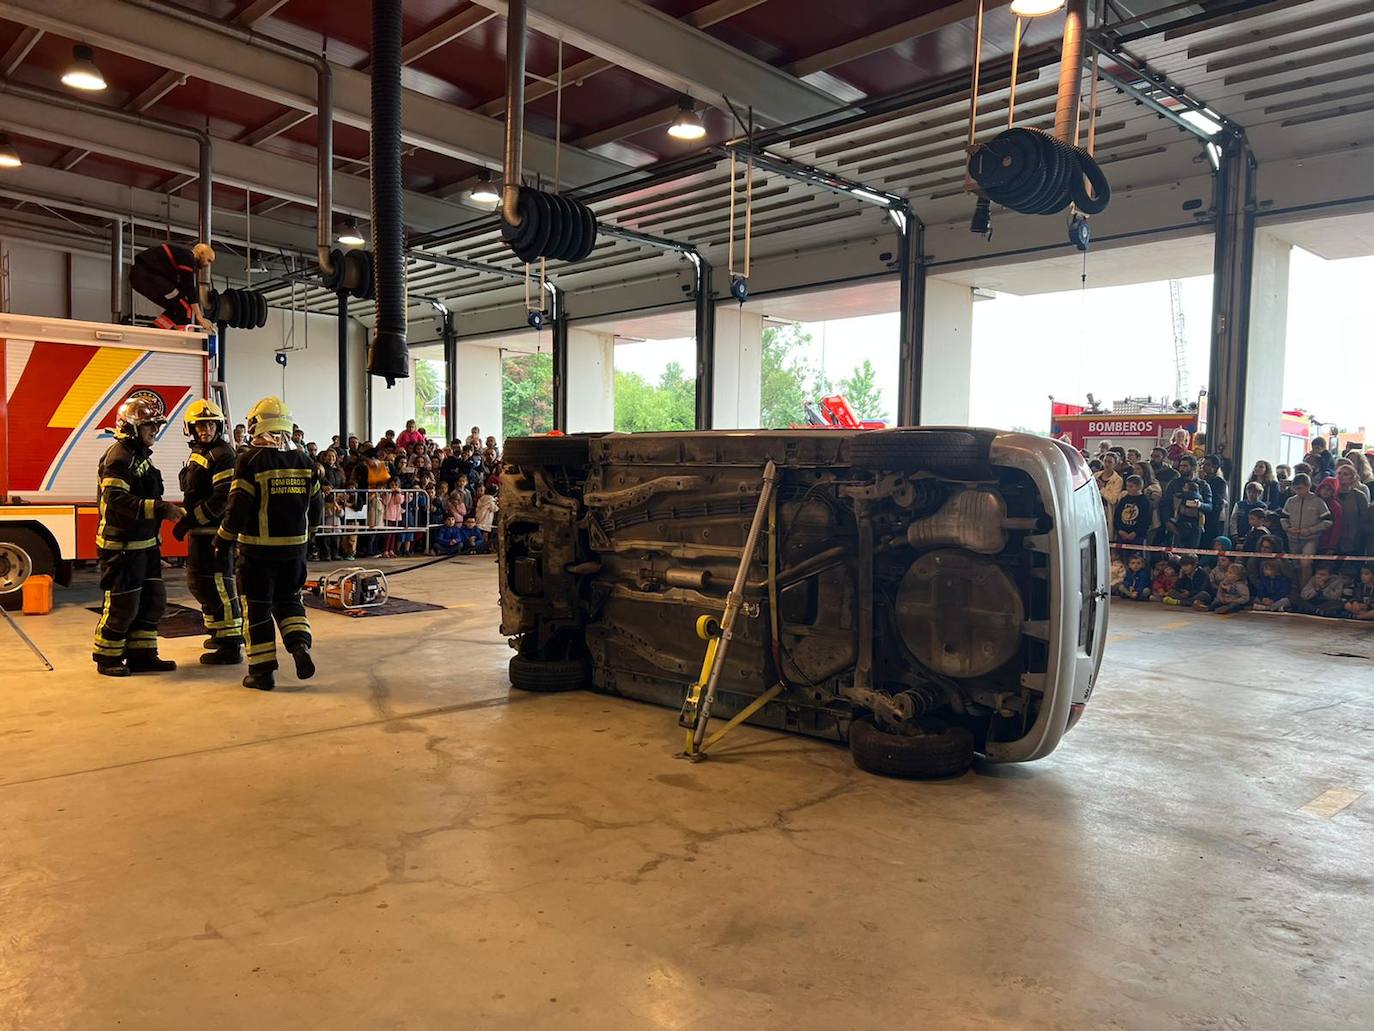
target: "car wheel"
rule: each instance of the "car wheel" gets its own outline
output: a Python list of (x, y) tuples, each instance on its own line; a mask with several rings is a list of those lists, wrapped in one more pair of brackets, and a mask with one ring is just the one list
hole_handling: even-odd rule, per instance
[(540, 436), (507, 439), (502, 456), (503, 463), (525, 467), (585, 465), (589, 459), (590, 438), (584, 436)]
[(883, 471), (914, 471), (961, 472), (974, 465), (981, 465), (987, 462), (986, 448), (973, 433), (958, 431), (897, 430), (862, 431), (848, 441), (848, 453), (852, 465)]
[(917, 720), (918, 732), (910, 734), (896, 734), (887, 732), (878, 727), (870, 714), (851, 721), (849, 733), (849, 745), (855, 764), (865, 771), (885, 776), (915, 779), (946, 777), (962, 774), (970, 767), (974, 754), (974, 737), (967, 728), (931, 718)]
[(581, 689), (588, 685), (589, 677), (588, 663), (584, 660), (538, 660), (516, 655), (509, 660), (509, 678), (512, 686), (523, 691), (543, 693), (555, 693)]
[[(0, 541), (14, 545), (27, 554), (29, 561), (27, 575), (55, 575), (56, 557), (46, 540), (38, 533), (25, 527), (3, 526), (0, 530)], [(15, 612), (22, 607), (22, 588), (0, 593), (0, 607)], [(0, 578), (7, 579), (11, 575), (16, 575), (20, 572), (16, 568), (8, 573), (0, 574)]]

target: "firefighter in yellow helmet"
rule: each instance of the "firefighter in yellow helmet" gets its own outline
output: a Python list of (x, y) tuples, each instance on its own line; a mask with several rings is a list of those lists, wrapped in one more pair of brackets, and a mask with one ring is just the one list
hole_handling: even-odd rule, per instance
[(223, 411), (209, 399), (193, 401), (186, 409), (183, 429), (189, 440), (190, 453), (180, 475), (186, 513), (172, 530), (178, 539), (188, 538), (186, 567), (188, 588), (201, 607), (204, 624), (209, 635), (201, 662), (208, 665), (236, 664), (242, 661), (242, 616), (234, 581), (233, 554), (229, 547), (216, 554), (215, 538), (226, 508), (234, 473), (236, 450), (224, 438), (226, 420)]
[(99, 462), (99, 520), (96, 540), (103, 600), (101, 615), (94, 635), (93, 658), (99, 673), (110, 676), (175, 670), (176, 663), (158, 657), (157, 628), (167, 600), (161, 569), (160, 532), (162, 520), (177, 521), (185, 514), (180, 507), (162, 499), (163, 479), (151, 460), (151, 447), (166, 420), (161, 400), (147, 392), (138, 392), (122, 403), (116, 413), (115, 440)]
[(312, 677), (315, 669), (310, 653), (312, 638), (301, 594), (306, 578), (306, 555), (309, 538), (321, 520), (322, 496), (309, 455), (290, 447), (293, 418), (283, 401), (268, 396), (252, 407), (246, 418), (249, 443), (238, 452), (227, 508), (217, 534), (216, 549), (220, 554), (237, 545), (237, 579), (242, 600), (249, 672), (242, 682), (245, 687), (272, 691), (277, 664), (274, 620), (301, 680)]

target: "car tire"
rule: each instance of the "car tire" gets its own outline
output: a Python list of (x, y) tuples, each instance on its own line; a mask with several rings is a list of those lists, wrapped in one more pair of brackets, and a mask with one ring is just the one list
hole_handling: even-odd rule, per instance
[(503, 463), (524, 467), (585, 465), (589, 461), (590, 451), (590, 438), (583, 436), (539, 436), (510, 438), (506, 442), (502, 457)]
[(974, 737), (967, 728), (931, 718), (919, 720), (920, 732), (915, 734), (892, 734), (879, 728), (870, 714), (852, 720), (849, 732), (849, 745), (855, 764), (861, 769), (878, 775), (910, 779), (924, 779), (957, 776), (970, 768), (974, 755)]
[(936, 431), (895, 429), (863, 431), (848, 441), (850, 464), (876, 470), (900, 472), (906, 471), (961, 472), (987, 463), (987, 451), (975, 434), (963, 431)]
[(509, 677), (511, 685), (520, 690), (539, 693), (555, 693), (582, 689), (587, 686), (589, 679), (589, 669), (586, 660), (539, 660), (516, 655), (509, 660)]
[[(56, 578), (56, 557), (47, 541), (39, 533), (25, 527), (17, 526), (0, 526), (0, 540), (17, 546), (29, 555), (31, 569), (29, 576), (47, 574)], [(0, 606), (9, 611), (18, 611), (22, 606), (22, 589), (0, 593)]]

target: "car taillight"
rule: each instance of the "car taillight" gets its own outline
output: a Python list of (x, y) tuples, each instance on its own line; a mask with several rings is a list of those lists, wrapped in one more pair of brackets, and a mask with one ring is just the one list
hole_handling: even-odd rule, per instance
[(1075, 490), (1079, 489), (1093, 482), (1092, 472), (1078, 450), (1060, 440), (1054, 440), (1054, 442), (1064, 454), (1070, 464)]
[(1074, 728), (1076, 724), (1082, 717), (1086, 708), (1086, 703), (1073, 703), (1071, 706), (1066, 728), (1066, 733)]

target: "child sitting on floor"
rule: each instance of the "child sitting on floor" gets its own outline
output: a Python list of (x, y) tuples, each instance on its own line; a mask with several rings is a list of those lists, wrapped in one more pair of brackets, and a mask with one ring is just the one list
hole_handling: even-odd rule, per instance
[(1276, 560), (1270, 559), (1262, 561), (1260, 578), (1255, 591), (1254, 609), (1258, 611), (1285, 612), (1290, 608), (1291, 581), (1283, 573), (1282, 565)]
[(1374, 621), (1374, 566), (1366, 565), (1361, 568), (1359, 581), (1354, 585), (1352, 597), (1344, 606), (1345, 613), (1348, 618), (1365, 621)]
[(1164, 605), (1176, 606), (1192, 604), (1203, 609), (1210, 603), (1212, 596), (1211, 583), (1205, 570), (1199, 568), (1197, 556), (1187, 555), (1181, 558), (1179, 565), (1179, 576), (1174, 586), (1163, 600)]
[(1162, 601), (1174, 587), (1179, 575), (1179, 566), (1175, 561), (1165, 559), (1155, 564), (1151, 586), (1152, 590), (1151, 600)]
[(1228, 569), (1224, 579), (1219, 587), (1215, 598), (1209, 606), (1209, 610), (1221, 614), (1233, 614), (1249, 606), (1251, 599), (1249, 587), (1245, 577), (1244, 569), (1238, 564), (1232, 564)]
[(1121, 583), (1114, 591), (1119, 597), (1139, 601), (1150, 601), (1152, 591), (1151, 578), (1143, 557), (1135, 554), (1129, 559), (1128, 566)]
[(1328, 564), (1317, 567), (1301, 590), (1300, 596), (1294, 607), (1295, 611), (1303, 614), (1334, 617), (1338, 617), (1344, 614), (1344, 596), (1346, 585), (1344, 578), (1334, 573)]

